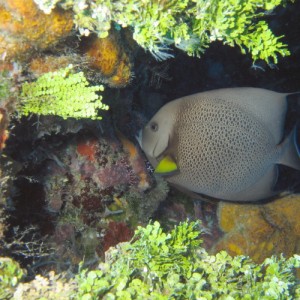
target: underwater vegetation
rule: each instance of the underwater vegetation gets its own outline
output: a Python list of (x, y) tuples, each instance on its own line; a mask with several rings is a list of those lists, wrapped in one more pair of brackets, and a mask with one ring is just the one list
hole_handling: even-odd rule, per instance
[[(215, 255), (209, 255), (201, 245), (201, 225), (197, 222), (183, 222), (176, 226), (168, 233), (164, 232), (157, 221), (144, 227), (138, 227), (131, 242), (122, 243), (117, 247), (113, 247), (106, 253), (105, 262), (101, 262), (95, 270), (89, 271), (82, 268), (74, 279), (69, 280), (55, 276), (53, 272), (45, 276), (38, 276), (33, 280), (27, 283), (21, 283), (22, 271), (17, 264), (11, 260), (5, 258), (0, 260), (0, 279), (1, 289), (9, 296), (14, 295), (14, 299), (40, 299), (41, 295), (47, 299), (55, 299), (55, 294), (59, 292), (62, 299), (142, 299), (200, 299), (296, 299), (300, 296), (300, 292), (295, 275), (295, 270), (300, 267), (300, 258), (297, 254), (288, 259), (272, 257), (267, 259), (261, 264), (257, 264), (245, 256), (232, 257), (223, 251)], [(8, 280), (13, 277), (13, 282)]]
[(62, 1), (58, 0), (35, 0), (40, 9), (50, 16), (54, 7), (60, 7), (66, 10), (72, 10), (74, 14), (73, 20), (81, 35), (87, 36), (94, 31), (101, 38), (105, 38), (109, 35), (109, 31), (113, 26), (117, 29), (128, 27), (132, 29), (134, 40), (143, 48), (150, 51), (159, 61), (172, 57), (169, 47), (173, 45), (191, 55), (201, 55), (211, 42), (218, 40), (230, 46), (238, 45), (243, 53), (249, 52), (254, 60), (262, 59), (270, 63), (277, 63), (278, 55), (285, 56), (289, 54), (287, 47), (271, 30), (264, 19), (266, 15), (280, 5), (284, 5), (287, 1), (274, 0), (270, 1), (258, 0), (195, 1), (191, 0), (177, 1), (173, 0), (167, 1), (158, 1), (154, 0), (148, 1), (122, 0), (113, 2), (108, 0), (99, 1), (83, 0)]
[(70, 65), (64, 69), (60, 69), (54, 72), (49, 72), (42, 75), (35, 81), (30, 83), (26, 82), (22, 84), (22, 90), (20, 94), (21, 102), (21, 106), (18, 110), (21, 116), (29, 116), (30, 114), (47, 115), (53, 115), (60, 116), (65, 119), (70, 117), (79, 118), (102, 119), (98, 114), (98, 110), (108, 110), (108, 106), (101, 102), (102, 97), (95, 93), (104, 90), (104, 86), (90, 86), (83, 72), (73, 72), (73, 66)]

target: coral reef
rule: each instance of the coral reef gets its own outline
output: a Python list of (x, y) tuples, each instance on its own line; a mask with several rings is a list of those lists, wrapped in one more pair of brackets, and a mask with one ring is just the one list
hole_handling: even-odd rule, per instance
[(120, 141), (121, 141), (124, 150), (128, 155), (130, 162), (131, 160), (131, 165), (135, 174), (139, 177), (138, 182), (137, 188), (141, 191), (146, 191), (149, 187), (150, 189), (149, 180), (149, 176), (145, 171), (145, 161), (141, 158), (141, 154), (135, 144), (134, 144), (124, 136), (121, 133), (117, 133)]
[(154, 185), (153, 180), (149, 175), (143, 158), (134, 144), (122, 136), (122, 143), (114, 136), (99, 138), (88, 132), (84, 132), (68, 141), (50, 154), (46, 155), (39, 164), (43, 166), (43, 171), (39, 176), (39, 181), (42, 185), (46, 210), (50, 214), (55, 214), (55, 228), (49, 239), (56, 247), (55, 255), (62, 266), (64, 261), (69, 261), (71, 266), (76, 265), (84, 258), (88, 261), (92, 261), (103, 255), (104, 251), (122, 241), (129, 240), (137, 223), (145, 223), (157, 208), (160, 202), (164, 200), (168, 191), (167, 183), (163, 182)]
[(8, 130), (6, 129), (8, 125), (8, 120), (7, 115), (4, 109), (0, 108), (0, 151), (5, 147), (5, 143), (8, 138)]
[(155, 182), (151, 189), (145, 191), (136, 188), (131, 190), (123, 195), (120, 199), (121, 201), (126, 203), (130, 208), (127, 213), (128, 217), (131, 219), (134, 224), (142, 223), (152, 217), (153, 213), (156, 211), (163, 200), (165, 200), (167, 196), (169, 191), (169, 187), (166, 181), (162, 178), (157, 176), (155, 179)]
[(32, 0), (9, 0), (7, 1), (0, 1), (0, 54), (6, 61), (19, 60), (25, 60), (29, 58), (33, 52), (46, 49), (55, 45), (62, 39), (70, 35), (73, 26), (72, 13), (69, 11), (64, 11), (56, 8), (51, 15), (45, 15)]
[(218, 208), (218, 212), (219, 224), (225, 235), (218, 241), (214, 247), (214, 251), (217, 252), (223, 249), (232, 255), (249, 255), (255, 262), (262, 262), (265, 258), (275, 254), (284, 253), (285, 256), (288, 257), (295, 253), (299, 253), (300, 249), (300, 219), (299, 221), (300, 206), (299, 195), (291, 195), (266, 204), (256, 205), (241, 205), (222, 202)]
[(74, 293), (75, 285), (73, 281), (67, 280), (60, 275), (56, 275), (54, 272), (50, 272), (45, 276), (37, 275), (34, 280), (26, 283), (24, 282), (19, 284), (15, 290), (13, 295), (13, 299), (23, 300), (30, 299), (52, 299), (69, 300), (72, 293)]
[(124, 222), (120, 222), (110, 221), (108, 225), (106, 232), (103, 238), (103, 247), (104, 251), (106, 251), (111, 247), (115, 246), (120, 243), (123, 242), (129, 241), (133, 236), (133, 230), (129, 228), (129, 226)]
[[(5, 155), (2, 155), (3, 150), (9, 137), (9, 123), (12, 115), (15, 109), (16, 100), (17, 94), (17, 89), (14, 85), (14, 82), (18, 77), (20, 75), (17, 70), (14, 70), (14, 65), (8, 64), (0, 64), (0, 242), (0, 250), (3, 243), (5, 233), (7, 214), (6, 207), (7, 205), (6, 200), (8, 197), (13, 184), (14, 177), (16, 173), (19, 169), (19, 165), (13, 160), (9, 157)], [(15, 69), (17, 69), (16, 65)]]
[[(13, 295), (17, 299), (60, 299), (112, 297), (123, 299), (130, 297), (190, 298), (239, 297), (227, 290), (239, 291), (246, 299), (249, 294), (278, 299), (278, 295), (299, 297), (299, 290), (293, 277), (297, 256), (289, 260), (273, 257), (262, 265), (254, 264), (246, 257), (230, 257), (223, 252), (208, 256), (202, 247), (197, 246), (194, 253), (190, 244), (186, 243), (186, 235), (194, 243), (196, 235), (187, 224), (171, 233), (163, 232), (156, 223), (142, 230), (132, 239), (133, 230), (150, 219), (159, 220), (164, 228), (172, 228), (181, 221), (200, 219), (204, 248), (209, 250), (221, 236), (217, 222), (216, 205), (204, 203), (175, 192), (162, 178), (155, 176), (134, 142), (129, 141), (152, 115), (167, 101), (199, 91), (224, 87), (250, 85), (285, 92), (299, 90), (299, 8), (299, 1), (272, 11), (272, 7), (288, 1), (276, 0), (267, 2), (248, 0), (234, 1), (153, 1), (35, 0), (47, 14), (40, 12), (32, 1), (18, 0), (0, 0), (0, 144), (0, 254), (15, 258), (27, 272), (26, 282), (21, 282), (20, 267), (2, 274), (0, 258), (0, 298)], [(258, 210), (249, 206), (229, 208), (221, 219), (224, 235), (214, 248), (223, 246), (232, 254), (242, 253), (249, 254), (260, 263), (266, 255), (284, 251), (287, 256), (299, 251), (299, 224), (297, 218), (298, 205), (295, 199), (270, 208), (266, 206)], [(73, 65), (70, 76), (82, 72), (91, 86), (103, 83), (108, 86), (103, 92), (94, 91), (110, 108), (101, 121), (88, 119), (62, 118), (55, 115), (32, 115), (14, 119), (16, 99), (23, 86), (34, 87), (39, 77), (68, 68), (69, 64)], [(263, 69), (282, 55), (289, 55), (285, 43), (289, 45), (291, 56), (278, 60), (278, 69)], [(206, 53), (199, 59), (188, 56), (173, 46), (195, 55)], [(195, 264), (183, 263), (196, 255), (200, 255)], [(239, 47), (221, 47), (222, 43), (232, 46), (238, 44), (247, 55), (242, 55)], [(47, 92), (41, 88), (40, 93), (57, 93), (47, 84)], [(254, 59), (263, 58), (266, 62), (258, 61), (252, 67), (251, 53)], [(163, 63), (154, 60), (170, 58), (173, 54), (175, 58)], [(42, 107), (43, 101), (36, 101), (31, 107)], [(66, 280), (74, 275), (78, 272), (77, 280)], [(183, 277), (192, 265), (195, 269)], [(76, 101), (72, 101), (68, 108), (73, 109)], [(132, 263), (134, 267), (127, 272), (127, 266)], [(66, 108), (61, 107), (57, 113), (65, 112)], [(285, 34), (284, 42), (277, 37)], [(136, 41), (153, 55), (139, 47)], [(117, 127), (126, 137), (115, 131)], [(78, 27), (71, 30), (73, 22)]]

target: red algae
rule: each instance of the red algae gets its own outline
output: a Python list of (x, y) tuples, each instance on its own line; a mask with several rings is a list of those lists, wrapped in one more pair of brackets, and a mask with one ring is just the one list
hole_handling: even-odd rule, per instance
[(88, 160), (93, 161), (95, 161), (96, 149), (97, 145), (97, 141), (95, 140), (89, 140), (85, 142), (80, 142), (77, 146), (77, 151), (80, 155), (85, 156)]
[(109, 248), (114, 246), (121, 242), (125, 242), (130, 240), (133, 236), (134, 233), (133, 230), (128, 227), (125, 222), (115, 222), (113, 221), (108, 224), (108, 229), (107, 227), (106, 233), (103, 239), (103, 243), (104, 251), (107, 251)]

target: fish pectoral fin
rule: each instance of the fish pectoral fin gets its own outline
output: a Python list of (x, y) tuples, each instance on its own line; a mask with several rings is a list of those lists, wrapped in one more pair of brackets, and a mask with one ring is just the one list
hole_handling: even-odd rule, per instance
[(166, 155), (161, 159), (156, 167), (154, 172), (158, 174), (165, 175), (169, 175), (174, 172), (177, 171), (178, 171), (178, 167), (175, 161), (170, 155)]

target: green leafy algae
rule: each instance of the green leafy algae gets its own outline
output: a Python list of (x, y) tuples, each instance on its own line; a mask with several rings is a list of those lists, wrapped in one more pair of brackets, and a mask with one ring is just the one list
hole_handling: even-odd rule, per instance
[(200, 56), (211, 42), (218, 40), (230, 46), (238, 45), (243, 53), (249, 52), (254, 61), (260, 59), (270, 63), (278, 63), (278, 56), (286, 56), (290, 54), (286, 44), (280, 41), (282, 37), (275, 36), (263, 18), (278, 6), (287, 4), (287, 0), (221, 0), (168, 0), (164, 1), (154, 0), (145, 1), (129, 0), (112, 1), (108, 0), (34, 0), (45, 13), (49, 13), (57, 5), (65, 9), (72, 9), (74, 13), (74, 22), (82, 35), (87, 35), (91, 32), (96, 32), (100, 38), (108, 36), (109, 30), (113, 24), (116, 28), (127, 27), (132, 29), (133, 37), (140, 46), (149, 51), (159, 60), (167, 59), (172, 56), (169, 46), (174, 45), (191, 55)]
[(78, 285), (78, 299), (134, 299), (280, 299), (295, 299), (300, 296), (300, 288), (294, 273), (295, 268), (300, 268), (300, 256), (296, 255), (288, 259), (272, 257), (267, 259), (260, 265), (254, 263), (248, 257), (242, 256), (231, 257), (224, 251), (215, 255), (210, 255), (200, 246), (201, 242), (199, 235), (201, 231), (199, 223), (193, 222), (183, 222), (169, 233), (164, 233), (157, 221), (144, 228), (138, 227), (132, 242), (120, 244), (115, 248), (111, 248), (107, 253), (106, 262), (100, 264), (98, 270), (88, 271), (83, 269), (77, 277)]
[(254, 263), (249, 257), (241, 256), (231, 257), (224, 250), (215, 255), (209, 255), (201, 246), (202, 241), (198, 238), (201, 233), (201, 224), (197, 222), (185, 222), (181, 223), (168, 233), (164, 232), (158, 222), (153, 222), (144, 228), (138, 227), (131, 242), (122, 243), (106, 252), (105, 263), (100, 263), (96, 270), (80, 270), (76, 278), (67, 279), (63, 276), (56, 276), (53, 271), (44, 277), (37, 275), (35, 279), (25, 283), (20, 282), (23, 274), (18, 264), (8, 258), (0, 258), (0, 299), (7, 299), (37, 299), (76, 299), (80, 300), (103, 299), (142, 299), (164, 300), (175, 299), (198, 299), (202, 300), (213, 299), (224, 299), (228, 300), (239, 299), (248, 300), (255, 299), (273, 300), (300, 299), (300, 291), (299, 280), (295, 275), (296, 268), (300, 268), (300, 255), (295, 255), (288, 259), (281, 256), (268, 258), (261, 264)]
[(80, 118), (101, 119), (101, 116), (98, 116), (98, 110), (107, 110), (108, 106), (102, 103), (102, 97), (96, 93), (104, 90), (103, 86), (90, 86), (83, 72), (73, 72), (73, 68), (71, 64), (68, 68), (61, 69), (55, 72), (50, 72), (42, 75), (35, 82), (25, 82), (22, 86), (22, 90), (20, 95), (21, 105), (18, 110), (21, 115), (27, 116), (31, 114), (46, 115), (55, 115), (60, 116), (65, 119), (71, 117), (78, 119)]
[(9, 258), (1, 257), (0, 258), (0, 299), (10, 299), (14, 292), (14, 289), (17, 285), (23, 276), (24, 274), (18, 263)]

